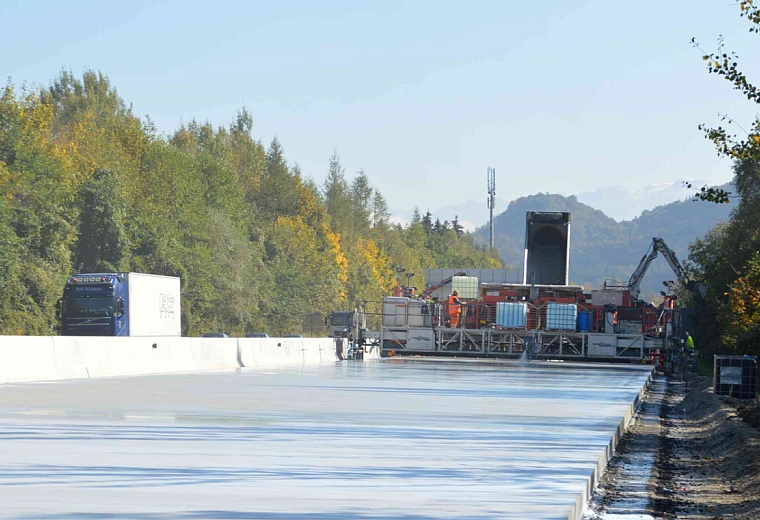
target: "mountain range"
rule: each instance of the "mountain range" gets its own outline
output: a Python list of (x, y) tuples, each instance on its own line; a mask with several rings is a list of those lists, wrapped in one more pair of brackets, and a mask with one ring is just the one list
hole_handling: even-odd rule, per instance
[[(646, 211), (677, 200), (686, 200), (693, 194), (694, 190), (685, 186), (683, 182), (687, 181), (694, 186), (701, 186), (711, 184), (706, 180), (685, 179), (668, 182), (653, 183), (639, 189), (629, 189), (621, 185), (607, 186), (576, 194), (577, 200), (603, 212), (608, 216), (619, 222), (634, 219)], [(471, 232), (488, 220), (489, 212), (485, 195), (481, 200), (468, 200), (438, 208), (418, 207), (422, 214), (429, 210), (435, 218), (451, 221), (457, 218), (466, 231)], [(413, 209), (402, 210), (392, 209), (392, 221), (403, 225), (408, 224), (412, 217)], [(495, 209), (497, 214), (504, 211), (512, 200), (496, 196)]]
[(702, 186), (712, 184), (707, 181), (696, 179), (685, 179), (671, 182), (660, 182), (652, 183), (640, 189), (628, 189), (620, 185), (601, 187), (595, 190), (577, 194), (577, 199), (581, 202), (602, 211), (608, 216), (618, 221), (635, 219), (644, 211), (678, 200), (686, 200), (694, 193), (694, 189), (686, 187), (685, 181), (694, 186)]
[[(736, 202), (721, 204), (683, 200), (669, 203), (644, 211), (636, 218), (619, 222), (597, 209), (580, 201), (578, 197), (553, 194), (537, 194), (513, 200), (495, 219), (495, 243), (505, 263), (514, 270), (514, 282), (521, 281), (525, 234), (525, 216), (527, 211), (568, 211), (572, 214), (571, 235), (570, 278), (572, 284), (590, 285), (596, 288), (602, 287), (606, 279), (626, 282), (648, 250), (653, 237), (662, 237), (682, 262), (688, 255), (688, 245), (696, 239), (703, 236), (719, 222), (727, 219)], [(641, 298), (659, 294), (664, 280), (674, 280), (675, 276), (664, 259), (658, 258), (651, 266), (641, 285)], [(476, 238), (484, 245), (488, 240), (488, 225), (475, 229)], [(721, 187), (730, 190), (730, 184)]]

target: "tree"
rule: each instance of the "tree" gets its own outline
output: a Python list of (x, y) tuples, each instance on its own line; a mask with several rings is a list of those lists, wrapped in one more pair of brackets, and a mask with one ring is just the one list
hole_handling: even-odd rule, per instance
[[(726, 224), (718, 227), (705, 237), (690, 246), (690, 268), (696, 277), (703, 279), (709, 288), (709, 298), (695, 298), (694, 302), (698, 332), (709, 340), (708, 354), (722, 348), (748, 353), (760, 353), (760, 327), (753, 325), (759, 317), (756, 304), (760, 288), (757, 252), (760, 248), (760, 147), (760, 119), (756, 118), (743, 138), (721, 126), (713, 128), (703, 124), (698, 126), (715, 146), (718, 155), (734, 160), (734, 177), (733, 184), (741, 200)], [(717, 51), (710, 53), (702, 51), (702, 58), (706, 62), (709, 73), (721, 76), (753, 103), (760, 104), (760, 91), (740, 69), (738, 55), (725, 49), (724, 41), (720, 37)], [(752, 25), (749, 32), (760, 33), (760, 11), (752, 1), (741, 1), (739, 5), (742, 17), (746, 17)], [(719, 203), (727, 202), (731, 194), (726, 190), (703, 187), (694, 198)], [(736, 127), (734, 120), (723, 115), (722, 120)], [(693, 45), (701, 49), (693, 38)]]
[(458, 236), (462, 236), (464, 233), (464, 228), (459, 224), (458, 215), (455, 215), (455, 218), (452, 223), (452, 228)]
[(372, 223), (373, 228), (382, 228), (388, 225), (390, 215), (387, 203), (385, 199), (379, 191), (375, 191), (372, 202)]
[(371, 218), (373, 211), (372, 207), (374, 191), (370, 184), (369, 179), (362, 168), (351, 183), (350, 189), (353, 214), (352, 216), (354, 224), (355, 231), (366, 234), (372, 225)]
[(298, 215), (297, 196), (297, 185), (285, 159), (283, 149), (277, 137), (274, 137), (266, 154), (266, 170), (260, 184), (260, 189), (254, 201), (271, 220), (283, 215)]
[(330, 157), (328, 174), (324, 182), (322, 190), (323, 198), (330, 220), (330, 226), (333, 231), (345, 235), (350, 234), (352, 226), (351, 217), (351, 201), (349, 193), (349, 189), (339, 157), (335, 149), (332, 156)]
[[(732, 84), (733, 88), (740, 91), (748, 100), (756, 104), (760, 104), (760, 87), (753, 84), (739, 66), (739, 57), (735, 52), (727, 51), (722, 35), (718, 40), (718, 47), (715, 52), (708, 53), (702, 49), (696, 39), (692, 38), (692, 45), (702, 52), (702, 59), (706, 62), (709, 74), (716, 74)], [(706, 138), (713, 142), (719, 156), (729, 157), (737, 161), (749, 160), (756, 163), (760, 162), (760, 119), (756, 118), (748, 131), (744, 131), (747, 137), (741, 138), (722, 126), (712, 127), (701, 123), (698, 128), (703, 131)], [(746, 17), (753, 26), (748, 30), (752, 33), (760, 34), (760, 9), (751, 0), (738, 2), (742, 17)], [(696, 199), (719, 203), (727, 203), (731, 194), (725, 189), (704, 187), (695, 195)], [(729, 115), (723, 115), (720, 120), (743, 130)], [(692, 185), (687, 183), (688, 188)]]
[(322, 190), (295, 165), (289, 166), (279, 139), (273, 139), (267, 150), (253, 135), (253, 115), (243, 107), (225, 128), (194, 120), (179, 127), (169, 138), (159, 135), (150, 119), (139, 120), (103, 73), (87, 71), (80, 79), (65, 70), (47, 89), (23, 88), (17, 94), (10, 82), (0, 93), (0, 334), (50, 334), (55, 331), (55, 306), (67, 277), (74, 271), (129, 270), (180, 277), (182, 286), (182, 331), (187, 337), (217, 329), (237, 335), (257, 331), (276, 333), (299, 331), (305, 315), (346, 307), (351, 299), (378, 300), (389, 293), (393, 282), (391, 265), (402, 265), (417, 275), (415, 282), (421, 286), (424, 267), (489, 267), (496, 260), (476, 247), (471, 237), (448, 230), (429, 242), (418, 211), (410, 226), (390, 226), (387, 202), (361, 170), (348, 186), (337, 153), (332, 154), (328, 179)]
[(423, 217), (421, 223), (422, 223), (422, 227), (426, 234), (430, 234), (433, 230), (432, 216), (429, 210), (428, 210)]
[(78, 270), (85, 272), (119, 271), (128, 270), (130, 251), (124, 225), (125, 207), (118, 181), (110, 171), (98, 170), (94, 173), (92, 180), (84, 184), (80, 192), (81, 202), (81, 211), (75, 264)]

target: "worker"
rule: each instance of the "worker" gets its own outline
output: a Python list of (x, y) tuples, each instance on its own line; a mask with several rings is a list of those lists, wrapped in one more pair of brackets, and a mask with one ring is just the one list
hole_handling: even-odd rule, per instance
[(458, 328), (461, 312), (461, 302), (458, 296), (458, 291), (454, 290), (449, 299), (449, 308), (448, 308), (450, 319), (450, 328)]
[(686, 338), (685, 339), (685, 345), (687, 349), (688, 352), (694, 353), (695, 349), (695, 346), (693, 338), (690, 334), (688, 330), (685, 333)]

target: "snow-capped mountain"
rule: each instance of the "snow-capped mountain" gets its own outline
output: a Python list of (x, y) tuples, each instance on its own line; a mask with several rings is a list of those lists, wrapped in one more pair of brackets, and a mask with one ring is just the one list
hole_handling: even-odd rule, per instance
[[(602, 211), (608, 216), (618, 221), (631, 220), (639, 215), (645, 210), (650, 210), (658, 206), (689, 198), (702, 186), (710, 183), (704, 180), (683, 179), (670, 182), (661, 182), (653, 183), (643, 188), (631, 190), (619, 185), (613, 186), (601, 187), (593, 191), (580, 193), (575, 196), (579, 201)], [(684, 185), (684, 181), (690, 182), (693, 188), (688, 188)]]

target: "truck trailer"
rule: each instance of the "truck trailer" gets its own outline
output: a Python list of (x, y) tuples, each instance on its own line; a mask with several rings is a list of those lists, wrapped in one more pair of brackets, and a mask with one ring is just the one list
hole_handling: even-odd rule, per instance
[(70, 276), (64, 288), (63, 297), (57, 302), (57, 314), (61, 324), (61, 334), (68, 336), (172, 336), (177, 337), (181, 335), (181, 317), (180, 278), (138, 273), (83, 273)]

